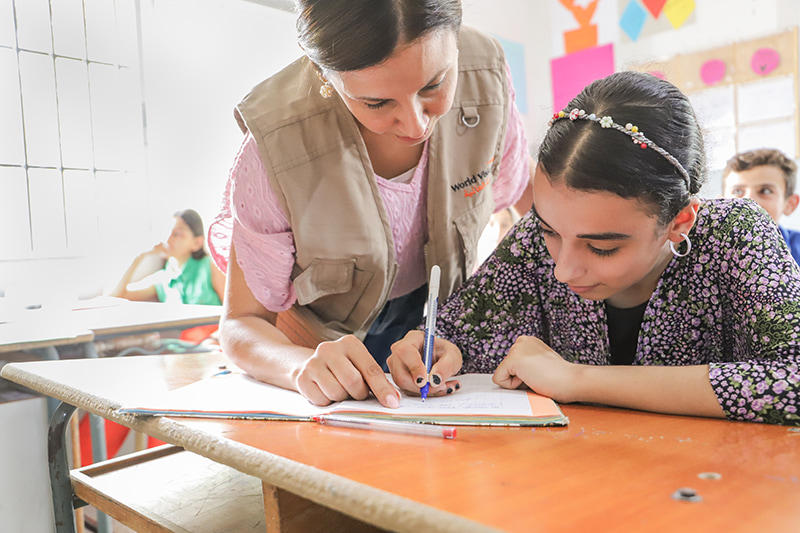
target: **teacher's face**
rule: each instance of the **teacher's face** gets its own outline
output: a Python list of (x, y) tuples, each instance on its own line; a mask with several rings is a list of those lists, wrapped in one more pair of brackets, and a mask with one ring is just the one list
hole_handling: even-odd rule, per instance
[(443, 29), (430, 32), (411, 43), (399, 46), (389, 58), (380, 64), (360, 70), (330, 73), (329, 79), (344, 102), (361, 126), (378, 135), (391, 135), (404, 144), (413, 145), (423, 143), (431, 134), (436, 123), (452, 106), (457, 80), (458, 53), (455, 33), (451, 30)]

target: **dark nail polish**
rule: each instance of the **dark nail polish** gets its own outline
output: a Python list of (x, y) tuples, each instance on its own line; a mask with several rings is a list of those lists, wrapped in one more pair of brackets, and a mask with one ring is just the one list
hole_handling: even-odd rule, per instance
[(423, 377), (419, 377), (416, 379), (416, 383), (419, 384), (423, 383), (424, 379)]
[(455, 389), (458, 390), (460, 389), (460, 383), (458, 383), (455, 385)]
[(452, 394), (453, 390), (453, 388), (449, 387), (448, 386), (446, 393), (448, 394)]
[(432, 377), (433, 384), (437, 386), (440, 385), (441, 381), (441, 378), (437, 375), (434, 374)]

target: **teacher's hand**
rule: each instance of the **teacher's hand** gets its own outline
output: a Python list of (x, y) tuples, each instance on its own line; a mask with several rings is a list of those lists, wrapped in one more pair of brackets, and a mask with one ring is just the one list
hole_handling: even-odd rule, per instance
[[(428, 380), (425, 364), (422, 358), (424, 341), (424, 331), (410, 331), (405, 337), (391, 346), (391, 354), (387, 360), (387, 364), (396, 385), (408, 393), (419, 395), (421, 389)], [(452, 393), (460, 388), (460, 382), (450, 379), (462, 366), (462, 356), (458, 347), (445, 339), (434, 338), (433, 363), (430, 376), (430, 387), (428, 396), (439, 396)]]
[(366, 399), (371, 391), (382, 405), (386, 407), (395, 408), (399, 406), (399, 392), (389, 381), (380, 367), (360, 340), (351, 334), (334, 341), (320, 343), (312, 356), (308, 359), (295, 378), (297, 390), (313, 404), (322, 406), (351, 397), (357, 400)]

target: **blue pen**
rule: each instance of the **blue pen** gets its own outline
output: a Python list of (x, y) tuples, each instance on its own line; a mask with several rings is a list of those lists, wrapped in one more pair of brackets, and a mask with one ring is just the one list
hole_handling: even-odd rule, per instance
[[(440, 283), (440, 266), (434, 265), (431, 270), (429, 286), (429, 292), (427, 304), (427, 314), (423, 352), (424, 360), (426, 368), (427, 378), (429, 381), (433, 357), (433, 349), (435, 334), (439, 287)], [(423, 402), (427, 397), (430, 384), (428, 380), (421, 389), (421, 395)]]

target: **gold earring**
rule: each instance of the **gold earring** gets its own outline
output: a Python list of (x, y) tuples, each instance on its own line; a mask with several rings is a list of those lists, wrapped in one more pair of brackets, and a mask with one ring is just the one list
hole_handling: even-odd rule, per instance
[(333, 88), (330, 83), (330, 81), (325, 78), (320, 71), (317, 71), (317, 75), (322, 84), (319, 89), (320, 95), (324, 98), (330, 98), (333, 94)]

